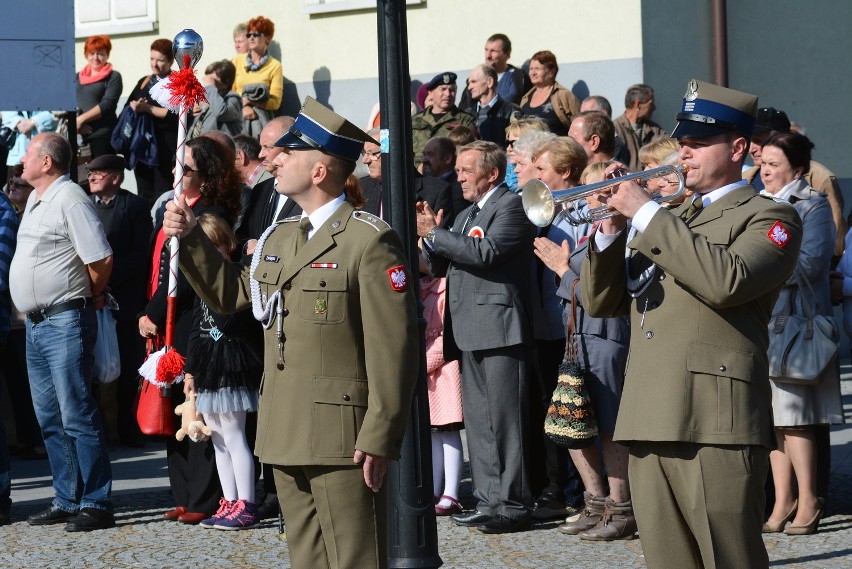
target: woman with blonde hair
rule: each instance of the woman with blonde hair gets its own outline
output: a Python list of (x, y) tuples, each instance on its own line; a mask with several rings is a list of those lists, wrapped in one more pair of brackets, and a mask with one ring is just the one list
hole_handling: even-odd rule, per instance
[[(584, 540), (603, 541), (634, 538), (637, 528), (633, 512), (627, 471), (628, 465), (628, 449), (612, 441), (622, 391), (629, 343), (630, 325), (628, 317), (598, 318), (590, 316), (584, 309), (581, 289), (578, 283), (582, 265), (587, 256), (588, 240), (581, 240), (577, 247), (570, 249), (565, 242), (561, 247), (549, 239), (540, 237), (535, 239), (535, 251), (538, 258), (561, 277), (557, 294), (566, 300), (563, 318), (566, 325), (573, 320), (575, 329), (569, 331), (573, 336), (580, 365), (587, 372), (584, 377), (598, 426), (601, 452), (595, 444), (583, 449), (570, 449), (569, 454), (585, 486), (583, 511), (577, 519), (567, 520), (557, 528), (562, 533), (580, 536)], [(589, 164), (579, 182), (585, 184), (603, 181), (605, 170), (615, 162)], [(589, 205), (594, 208), (601, 205), (591, 197)]]
[[(679, 153), (680, 147), (676, 140), (666, 135), (660, 135), (639, 149), (639, 159), (644, 171), (650, 170), (663, 166), (680, 165)], [(669, 195), (675, 193), (679, 185), (677, 178), (672, 174), (668, 174), (648, 181), (648, 189), (661, 195)], [(664, 204), (668, 207), (681, 203), (693, 193), (684, 187), (684, 192), (680, 197)]]
[(504, 181), (512, 192), (518, 192), (518, 184), (517, 175), (515, 168), (517, 158), (514, 145), (522, 135), (530, 131), (549, 132), (546, 124), (543, 120), (533, 117), (528, 117), (513, 120), (505, 129), (506, 137), (507, 169)]
[[(531, 302), (537, 362), (537, 384), (531, 393), (529, 415), (535, 427), (534, 439), (530, 441), (530, 455), (537, 458), (530, 463), (531, 479), (535, 480), (540, 472), (544, 486), (533, 505), (532, 518), (537, 521), (564, 519), (571, 513), (566, 506), (577, 504), (579, 491), (570, 482), (578, 480), (576, 474), (571, 471), (568, 453), (543, 434), (541, 429), (551, 397), (557, 383), (559, 365), (564, 358), (566, 331), (563, 321), (563, 301), (557, 294), (557, 283), (563, 275), (552, 270), (539, 258), (532, 263), (531, 280)], [(570, 189), (577, 185), (587, 161), (586, 153), (580, 144), (568, 137), (556, 137), (550, 133), (535, 133), (523, 135), (518, 143), (520, 152), (525, 151), (523, 142), (528, 136), (548, 137), (533, 150), (530, 171), (533, 177), (544, 183), (552, 191)], [(570, 250), (574, 248), (585, 233), (586, 228), (575, 226), (560, 217), (547, 227), (539, 230), (538, 236)]]

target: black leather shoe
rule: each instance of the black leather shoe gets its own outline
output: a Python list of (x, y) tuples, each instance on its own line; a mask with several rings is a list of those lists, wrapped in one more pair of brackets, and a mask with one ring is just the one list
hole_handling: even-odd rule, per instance
[(113, 513), (104, 510), (93, 508), (83, 508), (78, 515), (68, 520), (65, 531), (70, 532), (84, 532), (109, 528), (114, 527), (115, 523)]
[(486, 523), (492, 519), (491, 515), (476, 510), (472, 512), (466, 512), (455, 514), (451, 516), (452, 521), (457, 525), (466, 527), (475, 526)]
[(280, 509), (278, 498), (276, 493), (270, 493), (272, 492), (266, 494), (265, 498), (258, 508), (258, 519), (266, 519), (278, 517)]
[(77, 515), (74, 513), (65, 511), (52, 505), (50, 505), (47, 509), (31, 516), (27, 520), (29, 525), (39, 526), (40, 525), (50, 525), (63, 523)]
[(578, 512), (574, 511), (569, 511), (568, 507), (552, 493), (545, 491), (535, 500), (531, 514), (532, 518), (537, 521), (563, 520), (570, 515)]
[(526, 531), (531, 528), (531, 523), (529, 518), (525, 516), (521, 518), (513, 519), (503, 515), (498, 514), (489, 521), (476, 526), (476, 529), (484, 533), (491, 534), (499, 534)]

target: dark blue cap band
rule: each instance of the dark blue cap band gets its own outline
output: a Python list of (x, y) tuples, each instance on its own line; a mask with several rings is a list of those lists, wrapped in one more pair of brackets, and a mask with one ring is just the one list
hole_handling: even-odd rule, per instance
[(704, 99), (698, 99), (691, 101), (683, 99), (682, 112), (677, 115), (677, 119), (714, 125), (724, 129), (738, 132), (747, 136), (751, 136), (755, 122), (755, 117), (732, 107), (716, 102)]
[(289, 132), (276, 142), (274, 146), (307, 149), (312, 148), (346, 160), (357, 161), (361, 153), (363, 142), (336, 134), (329, 131), (313, 120), (300, 112)]

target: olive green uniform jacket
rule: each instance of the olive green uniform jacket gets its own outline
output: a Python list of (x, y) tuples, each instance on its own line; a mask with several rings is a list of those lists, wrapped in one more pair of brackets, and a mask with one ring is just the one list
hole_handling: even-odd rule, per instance
[[(284, 369), (279, 368), (279, 350), (275, 322), (265, 333), (264, 367), (255, 451), (263, 463), (286, 466), (335, 465), (352, 467), (354, 449), (393, 459), (398, 459), (418, 370), (419, 350), (413, 283), (401, 280), (401, 267), (410, 280), (399, 237), (384, 221), (343, 204), (296, 254), (297, 217), (281, 223), (267, 240), (255, 276), (265, 297), (280, 289), (283, 297)], [(214, 311), (231, 313), (250, 305), (249, 269), (225, 263), (198, 226), (181, 241), (180, 266), (190, 283)]]
[(476, 130), (476, 120), (474, 116), (454, 106), (450, 111), (436, 118), (431, 112), (432, 106), (429, 106), (423, 111), (414, 115), (412, 119), (412, 136), (415, 165), (421, 162), (424, 148), (429, 139), (438, 136), (445, 136), (457, 126), (465, 126)]
[[(626, 291), (625, 232), (602, 252), (591, 251), (581, 273), (586, 309), (594, 316), (605, 317), (629, 314), (631, 319), (630, 351), (622, 398), (614, 436), (615, 441), (675, 441), (714, 445), (756, 445), (775, 448), (768, 374), (768, 321), (780, 289), (795, 267), (802, 236), (801, 222), (793, 206), (759, 196), (752, 186), (743, 186), (718, 199), (687, 223), (678, 217), (686, 206), (656, 212), (645, 231), (631, 240), (631, 274), (656, 262), (658, 273), (644, 293), (634, 300)], [(788, 238), (782, 247), (771, 240), (770, 234), (783, 239), (782, 227)]]

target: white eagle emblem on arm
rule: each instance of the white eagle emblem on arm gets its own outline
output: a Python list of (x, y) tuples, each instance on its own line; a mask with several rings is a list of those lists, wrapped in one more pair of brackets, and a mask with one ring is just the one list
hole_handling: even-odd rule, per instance
[(394, 291), (401, 292), (407, 289), (408, 278), (404, 266), (401, 265), (394, 267), (387, 270), (387, 272), (391, 287)]
[(769, 230), (768, 235), (771, 241), (780, 247), (785, 247), (790, 238), (789, 230), (779, 221), (776, 221)]

